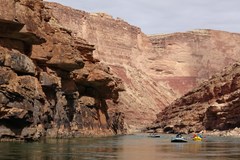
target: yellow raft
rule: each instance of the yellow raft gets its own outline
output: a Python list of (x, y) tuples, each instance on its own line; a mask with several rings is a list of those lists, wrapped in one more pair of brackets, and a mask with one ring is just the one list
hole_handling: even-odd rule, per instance
[(202, 141), (202, 138), (198, 136), (196, 136), (192, 138), (192, 140), (197, 141)]

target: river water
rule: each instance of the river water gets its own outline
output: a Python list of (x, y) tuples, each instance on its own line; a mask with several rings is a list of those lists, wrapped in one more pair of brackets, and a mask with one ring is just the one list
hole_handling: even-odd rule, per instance
[(159, 138), (150, 138), (145, 134), (139, 134), (135, 135), (120, 136), (100, 138), (86, 138), (64, 139), (50, 139), (39, 142), (26, 143), (14, 142), (0, 142), (0, 159), (9, 160), (29, 159), (34, 160), (42, 159), (53, 160), (123, 160), (174, 160), (221, 160), (240, 159), (240, 138), (207, 136), (203, 142), (194, 142), (189, 139), (188, 143), (171, 143), (170, 140), (173, 135), (163, 135)]

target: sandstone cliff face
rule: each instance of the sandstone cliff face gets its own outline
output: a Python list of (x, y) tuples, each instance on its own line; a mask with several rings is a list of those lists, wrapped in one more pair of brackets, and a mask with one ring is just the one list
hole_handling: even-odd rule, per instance
[(139, 28), (132, 26), (118, 18), (116, 19), (104, 13), (96, 13), (92, 14), (82, 11), (77, 10), (54, 3), (45, 3), (52, 15), (53, 13), (54, 21), (72, 31), (72, 33), (78, 37), (82, 37), (96, 46), (95, 57), (101, 60), (104, 64), (108, 64), (111, 68), (114, 74), (121, 78), (124, 82), (126, 92), (120, 93), (119, 103), (114, 105), (108, 102), (111, 106), (117, 106), (121, 111), (125, 113), (127, 124), (137, 126), (144, 124), (151, 123), (155, 118), (156, 113), (166, 107), (174, 100), (196, 87), (200, 83), (221, 70), (227, 65), (232, 63), (239, 59), (239, 53), (240, 49), (239, 45), (240, 39), (240, 35), (226, 32), (209, 30), (199, 30), (183, 33), (177, 33), (165, 35), (160, 35), (146, 36)]
[(153, 35), (149, 37), (155, 49), (156, 53), (155, 57), (152, 57), (153, 63), (149, 67), (149, 73), (151, 73), (151, 76), (160, 81), (166, 82), (173, 90), (178, 96), (181, 96), (187, 92), (191, 90), (204, 80), (208, 79), (214, 74), (222, 70), (226, 66), (233, 63), (240, 58), (240, 45), (239, 47), (240, 39), (240, 34), (224, 32), (225, 31), (203, 30), (197, 30), (183, 33), (177, 33), (162, 35)]
[(58, 137), (80, 136), (89, 134), (100, 135), (124, 133), (124, 114), (115, 108), (109, 110), (109, 106), (106, 101), (118, 101), (119, 92), (124, 90), (121, 80), (113, 76), (108, 67), (100, 63), (93, 56), (94, 47), (81, 38), (76, 36), (55, 21), (48, 9), (41, 0), (32, 1), (30, 0), (0, 0), (0, 68), (0, 139), (37, 139), (43, 136)]
[(156, 118), (155, 115), (163, 108), (175, 99), (176, 95), (163, 83), (148, 75), (149, 70), (147, 67), (151, 62), (147, 57), (153, 57), (155, 54), (151, 43), (146, 35), (138, 28), (130, 25), (119, 18), (115, 19), (104, 13), (89, 13), (77, 10), (54, 3), (47, 3), (48, 6), (57, 22), (66, 28), (70, 29), (77, 37), (82, 37), (92, 44), (96, 45), (96, 49), (94, 52), (95, 57), (111, 67), (112, 72), (123, 80), (127, 92), (120, 93), (120, 98), (117, 106), (121, 111), (125, 113), (126, 122), (131, 126), (138, 126), (150, 123)]
[(236, 127), (240, 127), (240, 74), (240, 63), (237, 63), (227, 68), (220, 73), (215, 75), (207, 81), (203, 83), (195, 89), (189, 92), (182, 97), (173, 102), (170, 106), (166, 107), (162, 112), (158, 114), (158, 118), (156, 124), (152, 128), (163, 128), (165, 132), (185, 132), (183, 133), (199, 132), (203, 130), (215, 130), (213, 129), (224, 130), (233, 129)]
[(131, 125), (136, 125), (149, 123), (155, 118), (155, 114), (171, 103), (176, 98), (181, 96), (195, 87), (201, 82), (209, 77), (213, 74), (221, 70), (227, 65), (239, 58), (238, 52), (240, 51), (239, 44), (240, 38), (239, 34), (234, 34), (225, 32), (208, 30), (200, 30), (183, 33), (177, 33), (166, 35), (162, 35), (146, 36), (139, 28), (132, 26), (118, 18), (115, 19), (104, 13), (96, 13), (92, 14), (82, 11), (77, 10), (54, 3), (46, 3), (57, 22), (66, 28), (70, 29), (77, 37), (82, 37), (96, 46), (96, 50), (94, 52), (96, 57), (106, 64), (110, 66), (114, 74), (119, 76), (123, 80), (126, 87), (126, 92), (120, 94), (120, 102), (117, 106), (125, 113), (127, 123)]
[[(74, 134), (76, 129), (77, 134), (80, 128), (82, 133), (90, 132), (92, 128), (98, 128), (99, 132), (112, 127), (114, 132), (122, 132), (124, 123), (130, 127), (145, 125), (155, 120), (157, 114), (174, 100), (195, 87), (201, 82), (220, 70), (226, 65), (231, 63), (238, 59), (240, 49), (238, 45), (240, 40), (239, 34), (208, 30), (203, 30), (163, 35), (146, 36), (139, 28), (130, 25), (119, 18), (115, 19), (103, 13), (92, 14), (82, 11), (75, 10), (55, 3), (42, 2), (41, 0), (33, 1), (29, 0), (11, 1), (1, 0), (0, 8), (6, 8), (0, 11), (2, 22), (7, 24), (3, 29), (1, 44), (3, 50), (11, 50), (11, 54), (5, 54), (0, 58), (2, 66), (9, 68), (13, 71), (9, 76), (15, 73), (19, 76), (29, 76), (37, 79), (29, 81), (18, 80), (22, 83), (34, 84), (35, 80), (42, 96), (39, 100), (47, 108), (45, 117), (51, 117), (44, 120), (48, 125), (40, 123), (50, 136), (54, 133), (60, 135), (66, 133)], [(123, 88), (120, 78), (123, 80), (126, 91), (119, 93)], [(22, 63), (15, 63), (13, 59), (21, 59)], [(11, 34), (5, 31), (10, 30)]]

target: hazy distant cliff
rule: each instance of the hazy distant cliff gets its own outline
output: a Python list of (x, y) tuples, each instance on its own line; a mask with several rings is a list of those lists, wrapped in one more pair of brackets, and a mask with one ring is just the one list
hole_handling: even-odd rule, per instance
[(226, 66), (233, 63), (240, 58), (240, 45), (239, 47), (240, 39), (240, 34), (226, 32), (222, 31), (208, 30), (197, 30), (184, 33), (177, 33), (162, 35), (154, 35), (149, 37), (157, 53), (155, 57), (152, 57), (154, 66), (153, 64), (151, 67), (152, 76), (161, 81), (167, 82), (172, 89), (177, 92), (181, 95), (194, 88), (198, 84), (204, 80), (208, 79), (212, 75), (222, 70)]

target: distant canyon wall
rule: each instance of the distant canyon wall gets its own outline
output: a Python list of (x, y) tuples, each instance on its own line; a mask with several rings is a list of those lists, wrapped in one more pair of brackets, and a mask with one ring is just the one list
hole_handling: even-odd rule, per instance
[(161, 81), (165, 81), (178, 95), (182, 95), (195, 87), (203, 81), (209, 78), (214, 74), (220, 71), (225, 67), (239, 60), (240, 56), (240, 34), (221, 31), (209, 30), (196, 30), (183, 33), (178, 33), (158, 35), (153, 35), (149, 37), (157, 53), (156, 56), (151, 58), (154, 62), (150, 69), (154, 71), (151, 76)]

